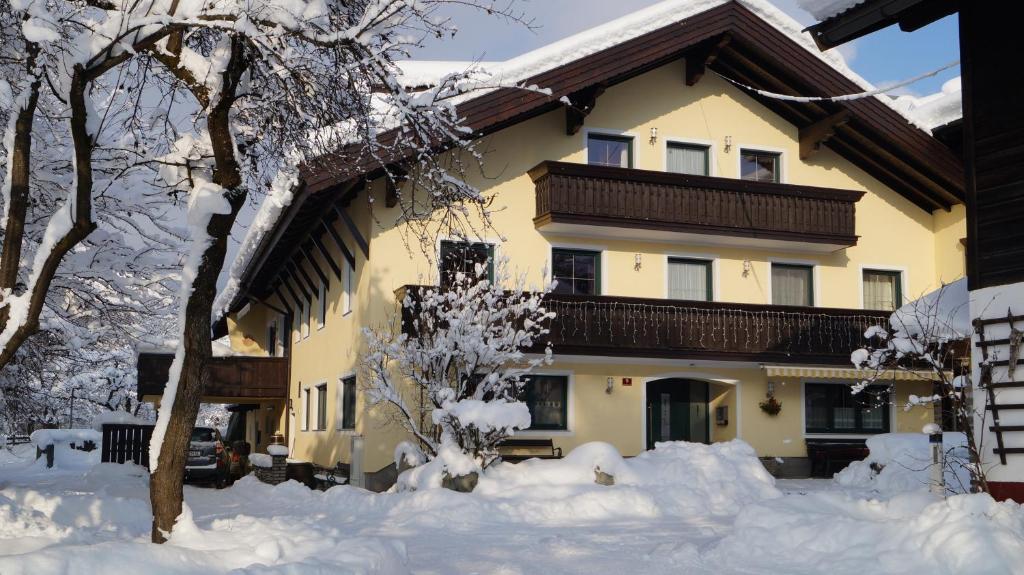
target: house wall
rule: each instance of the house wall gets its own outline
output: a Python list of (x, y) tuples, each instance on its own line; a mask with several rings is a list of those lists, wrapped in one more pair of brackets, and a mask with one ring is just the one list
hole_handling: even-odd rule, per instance
[[(670, 255), (697, 255), (715, 259), (715, 300), (770, 304), (770, 267), (773, 260), (815, 264), (816, 306), (862, 308), (861, 278), (864, 267), (902, 270), (904, 296), (915, 296), (963, 274), (963, 259), (952, 255), (964, 234), (963, 211), (927, 213), (826, 147), (806, 162), (799, 159), (798, 129), (711, 73), (693, 87), (684, 86), (682, 61), (663, 66), (604, 92), (579, 135), (566, 136), (564, 112), (555, 111), (504, 129), (478, 143), (487, 152), (483, 169), (469, 172), (468, 180), (493, 197), (494, 230), (485, 234), (498, 245), (497, 256), (509, 258), (511, 272), (524, 275), (534, 287), (545, 283), (552, 245), (602, 250), (602, 294), (662, 298), (666, 296), (666, 258)], [(586, 133), (592, 130), (635, 135), (635, 168), (664, 171), (666, 140), (702, 142), (712, 146), (712, 175), (737, 178), (742, 147), (782, 152), (782, 182), (866, 191), (857, 206), (858, 246), (827, 254), (763, 249), (753, 240), (745, 248), (622, 239), (617, 233), (601, 238), (545, 235), (534, 228), (535, 188), (526, 171), (545, 160), (586, 162)], [(716, 386), (715, 404), (730, 404), (730, 425), (711, 428), (715, 441), (739, 436), (752, 443), (760, 454), (786, 457), (803, 455), (800, 385), (779, 386), (777, 393), (784, 406), (781, 416), (769, 418), (756, 407), (767, 389), (763, 373), (756, 365), (704, 366), (651, 361), (643, 366), (620, 358), (602, 358), (595, 363), (568, 356), (557, 359), (551, 370), (573, 372), (572, 411), (575, 423), (571, 433), (551, 434), (564, 449), (591, 440), (610, 441), (628, 455), (643, 450), (644, 380), (670, 373), (727, 381)], [(333, 432), (337, 378), (355, 369), (360, 342), (358, 326), (383, 326), (395, 313), (394, 291), (404, 285), (436, 281), (435, 263), (413, 246), (409, 250), (407, 230), (392, 225), (398, 210), (384, 208), (383, 187), (378, 181), (369, 187), (378, 224), (371, 216), (363, 193), (348, 208), (370, 243), (370, 259), (358, 254), (356, 307), (349, 316), (340, 315), (340, 288), (332, 281), (327, 327), (292, 345), (291, 415), (297, 419), (299, 392), (304, 387), (327, 381), (329, 393), (328, 432), (301, 432), (292, 424), (293, 457), (312, 459), (325, 466), (349, 458), (349, 433)], [(377, 470), (392, 462), (394, 445), (405, 436), (384, 411), (369, 409), (361, 392), (355, 433), (367, 436), (364, 470)], [(267, 316), (251, 311), (233, 327), (244, 333), (265, 333)], [(899, 411), (895, 416), (896, 429), (919, 430), (920, 413)], [(609, 375), (617, 380), (612, 395), (604, 392)], [(633, 386), (621, 386), (621, 377), (633, 377)], [(925, 393), (902, 385), (898, 393)], [(651, 128), (657, 128), (657, 140), (650, 140)]]

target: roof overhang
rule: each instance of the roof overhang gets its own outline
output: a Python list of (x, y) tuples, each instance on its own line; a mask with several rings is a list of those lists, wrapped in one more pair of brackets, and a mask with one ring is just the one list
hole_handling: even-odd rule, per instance
[[(739, 3), (730, 2), (528, 78), (521, 83), (546, 88), (550, 93), (509, 88), (497, 89), (460, 104), (457, 110), (474, 137), (482, 137), (520, 122), (564, 107), (563, 99), (598, 86), (605, 87), (621, 83), (656, 68), (690, 56), (706, 54), (709, 43), (716, 45), (715, 57), (707, 62), (707, 68), (755, 88), (796, 95), (845, 94), (861, 92), (864, 88)], [(838, 102), (788, 102), (750, 94), (756, 100), (800, 129), (811, 128), (841, 113), (847, 118), (821, 142), (924, 210), (947, 209), (963, 200), (963, 169), (961, 159), (946, 146), (917, 127), (885, 103), (874, 97)], [(394, 166), (404, 161), (403, 157), (362, 159), (354, 149), (323, 157), (301, 167), (302, 191), (288, 207), (271, 234), (266, 235), (243, 275), (240, 288), (229, 309), (237, 310), (252, 296), (266, 296), (279, 266), (290, 258), (297, 246), (324, 217), (331, 217), (334, 207), (347, 205), (365, 187), (363, 183), (382, 174), (385, 165)], [(380, 138), (385, 141), (396, 136), (389, 132)], [(729, 42), (717, 41), (727, 34)]]
[(895, 24), (899, 25), (902, 31), (911, 32), (959, 10), (959, 0), (867, 0), (806, 29), (811, 33), (817, 45), (823, 50), (830, 49)]

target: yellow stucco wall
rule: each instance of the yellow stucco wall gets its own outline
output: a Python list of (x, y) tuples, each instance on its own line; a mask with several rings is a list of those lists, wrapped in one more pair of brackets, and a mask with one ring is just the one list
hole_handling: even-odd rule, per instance
[[(718, 77), (708, 75), (692, 88), (682, 82), (682, 63), (677, 61), (611, 88), (602, 95), (579, 135), (566, 136), (564, 112), (555, 111), (504, 129), (480, 143), (487, 152), (483, 169), (468, 174), (470, 182), (494, 196), (493, 231), (487, 234), (515, 273), (524, 273), (532, 285), (542, 285), (553, 245), (602, 250), (602, 294), (665, 298), (667, 256), (697, 255), (714, 259), (715, 300), (770, 304), (770, 265), (774, 260), (815, 264), (816, 306), (862, 308), (861, 279), (864, 268), (901, 270), (904, 296), (916, 296), (964, 274), (959, 240), (964, 234), (964, 209), (928, 214), (826, 147), (807, 162), (799, 160), (797, 129)], [(738, 178), (740, 149), (747, 148), (781, 152), (782, 182), (866, 191), (857, 206), (858, 245), (831, 254), (761, 249), (757, 242), (732, 247), (623, 239), (617, 231), (601, 238), (544, 235), (534, 227), (534, 186), (526, 171), (545, 160), (586, 162), (586, 135), (590, 130), (634, 135), (634, 167), (664, 171), (667, 140), (710, 144), (712, 176)], [(376, 223), (363, 194), (348, 209), (370, 244), (370, 259), (359, 252), (344, 226), (337, 227), (356, 254), (356, 301), (350, 314), (341, 315), (341, 288), (332, 276), (327, 326), (293, 345), (291, 379), (293, 457), (312, 459), (326, 466), (348, 458), (349, 434), (367, 436), (364, 468), (371, 472), (391, 462), (394, 445), (405, 436), (381, 410), (368, 409), (360, 392), (355, 432), (334, 432), (334, 402), (338, 378), (354, 371), (360, 343), (359, 326), (381, 326), (395, 312), (394, 290), (406, 284), (427, 283), (436, 279), (435, 264), (416, 248), (408, 249), (403, 231), (392, 226), (397, 210), (384, 208), (382, 185), (371, 185)], [(803, 455), (800, 385), (790, 383), (776, 391), (785, 408), (780, 416), (770, 419), (757, 408), (767, 386), (764, 374), (756, 365), (672, 365), (668, 362), (629, 362), (606, 358), (590, 363), (566, 356), (549, 369), (573, 374), (571, 432), (550, 435), (565, 449), (592, 439), (612, 442), (628, 455), (643, 449), (644, 379), (671, 374), (731, 382), (716, 385), (712, 407), (719, 405), (730, 405), (729, 426), (711, 426), (713, 440), (741, 436), (766, 456)], [(301, 388), (328, 382), (328, 432), (297, 431)], [(258, 334), (250, 338), (260, 343), (270, 314), (257, 305), (232, 327), (232, 344), (247, 345), (238, 334)], [(921, 413), (896, 413), (896, 429), (918, 430)], [(607, 377), (617, 378), (613, 394), (604, 393)], [(621, 377), (633, 377), (633, 386), (621, 386)]]

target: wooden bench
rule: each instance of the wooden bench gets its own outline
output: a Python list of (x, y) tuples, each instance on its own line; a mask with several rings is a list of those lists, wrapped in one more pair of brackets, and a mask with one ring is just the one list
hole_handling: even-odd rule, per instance
[(834, 473), (841, 470), (854, 461), (860, 461), (867, 457), (869, 452), (864, 439), (828, 438), (806, 438), (806, 442), (808, 458), (811, 462), (811, 477), (831, 478)]
[(321, 490), (325, 490), (335, 486), (347, 484), (349, 480), (350, 468), (349, 464), (338, 462), (335, 467), (331, 468), (324, 467), (317, 465), (313, 466), (314, 472), (313, 476), (316, 482), (316, 489)]
[(539, 438), (537, 439), (507, 439), (498, 446), (502, 461), (517, 463), (531, 458), (548, 459), (558, 459), (562, 457), (562, 448), (555, 447), (551, 438)]

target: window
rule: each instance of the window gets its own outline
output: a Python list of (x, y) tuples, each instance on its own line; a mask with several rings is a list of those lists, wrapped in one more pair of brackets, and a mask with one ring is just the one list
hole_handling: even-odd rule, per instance
[(668, 142), (667, 147), (667, 172), (705, 176), (710, 175), (709, 152), (708, 146)]
[(486, 276), (489, 281), (493, 281), (493, 246), (489, 244), (451, 241), (442, 241), (440, 252), (441, 279), (442, 285), (451, 285), (457, 273), (462, 272), (467, 274), (471, 277), (476, 277), (475, 265), (486, 265)]
[(712, 273), (712, 262), (707, 260), (678, 258), (668, 258), (668, 298), (680, 300), (713, 301)]
[(297, 342), (301, 341), (302, 333), (302, 318), (304, 314), (303, 309), (305, 305), (301, 299), (298, 303), (297, 313), (292, 316), (293, 317), (294, 341)]
[(887, 386), (870, 386), (857, 394), (852, 394), (849, 386), (844, 384), (828, 384), (806, 383), (805, 388), (805, 411), (806, 433), (846, 433), (867, 434), (884, 433), (889, 431), (889, 392)]
[(889, 311), (894, 310), (902, 304), (901, 271), (864, 270), (863, 275), (863, 286), (864, 308), (871, 310), (882, 310)]
[(317, 305), (317, 315), (318, 329), (322, 329), (325, 325), (327, 308), (327, 285), (322, 281), (318, 284)]
[(538, 375), (525, 376), (520, 399), (528, 406), (531, 416), (531, 423), (530, 430), (567, 430), (568, 376)]
[(552, 262), (553, 278), (557, 283), (554, 289), (554, 293), (592, 295), (600, 295), (600, 252), (568, 249), (554, 249), (552, 253)]
[(782, 264), (773, 264), (771, 266), (771, 275), (772, 303), (776, 305), (813, 306), (813, 266)]
[(272, 357), (277, 355), (278, 338), (277, 331), (277, 320), (275, 320), (269, 324), (267, 328), (266, 345), (265, 349), (266, 349), (268, 356)]
[(278, 320), (279, 324), (278, 331), (278, 335), (281, 353), (279, 354), (282, 356), (288, 356), (290, 347), (290, 339), (288, 336), (288, 329), (292, 322), (290, 315), (281, 315)]
[(342, 379), (336, 402), (336, 429), (341, 430), (351, 430), (355, 428), (356, 379), (353, 375)]
[(771, 182), (776, 183), (780, 182), (780, 154), (760, 151), (742, 150), (740, 156), (740, 173), (741, 179), (763, 182)]
[(310, 333), (310, 324), (311, 302), (308, 300), (304, 300), (301, 309), (301, 338), (308, 338)]
[(311, 396), (309, 387), (303, 390), (303, 406), (302, 431), (308, 431), (310, 427), (310, 418)]
[(317, 395), (317, 419), (316, 430), (327, 430), (327, 383), (316, 385)]
[(588, 134), (587, 143), (588, 164), (627, 168), (632, 168), (632, 149), (633, 139), (629, 137), (594, 134)]
[(343, 314), (347, 314), (352, 311), (354, 285), (353, 287), (354, 275), (354, 266), (349, 264), (347, 260), (343, 262), (343, 302)]

